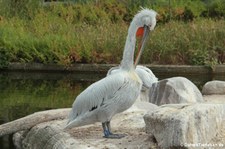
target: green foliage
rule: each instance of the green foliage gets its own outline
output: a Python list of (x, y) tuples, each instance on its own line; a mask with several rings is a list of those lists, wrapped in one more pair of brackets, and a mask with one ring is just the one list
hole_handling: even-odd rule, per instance
[(11, 0), (2, 0), (0, 3), (0, 10), (1, 14), (0, 19), (0, 67), (5, 67), (11, 62), (16, 62), (25, 63), (29, 62), (48, 63), (55, 63), (67, 65), (74, 63), (119, 63), (121, 59), (129, 23), (134, 15), (140, 8), (140, 6), (154, 8), (159, 14), (159, 22), (155, 30), (152, 34), (148, 45), (142, 58), (142, 63), (173, 64), (197, 64), (210, 65), (216, 63), (224, 64), (224, 38), (225, 33), (224, 28), (224, 20), (214, 20), (199, 18), (201, 16), (207, 16), (220, 18), (224, 16), (224, 5), (223, 0), (209, 1), (209, 2), (198, 0), (193, 1), (179, 0), (157, 0), (150, 1), (146, 0), (136, 1), (132, 0), (124, 1), (113, 0), (97, 1), (86, 0), (85, 2), (67, 3), (50, 3), (47, 5), (43, 5), (42, 1), (26, 0), (19, 1)]
[(0, 68), (4, 68), (8, 66), (9, 62), (9, 58), (10, 56), (8, 54), (7, 50), (2, 48), (0, 48)]
[(18, 16), (23, 18), (27, 18), (27, 19), (32, 17), (41, 6), (41, 4), (42, 0), (1, 0), (0, 3), (0, 14), (3, 14), (4, 16), (11, 17)]
[(146, 63), (169, 64), (182, 64), (205, 65), (212, 65), (217, 63), (221, 64), (224, 63), (224, 59), (225, 45), (224, 47), (225, 39), (225, 28), (222, 26), (225, 26), (225, 20), (214, 21), (209, 19), (205, 20), (199, 19), (201, 20), (196, 20), (190, 23), (184, 23), (175, 21), (171, 21), (171, 22), (164, 25), (158, 26), (151, 36), (151, 40), (148, 43), (147, 47), (143, 56), (143, 63), (148, 62)]
[(225, 14), (225, 0), (214, 0), (212, 1), (208, 1), (208, 3), (206, 5), (206, 11), (205, 11), (201, 14), (204, 16), (206, 16), (214, 18), (224, 18)]

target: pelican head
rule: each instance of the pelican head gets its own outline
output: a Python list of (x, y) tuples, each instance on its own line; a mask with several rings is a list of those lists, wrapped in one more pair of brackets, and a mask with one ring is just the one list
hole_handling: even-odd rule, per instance
[(134, 64), (135, 68), (140, 59), (140, 57), (143, 51), (145, 43), (146, 40), (150, 31), (154, 30), (154, 29), (156, 25), (156, 17), (157, 13), (153, 10), (147, 9), (142, 9), (139, 13), (135, 15), (134, 19), (134, 23), (135, 21), (137, 26), (136, 36), (141, 36), (142, 38), (141, 45), (138, 50), (137, 56), (135, 60)]
[(134, 19), (136, 19), (136, 21), (135, 21), (138, 27), (146, 27), (144, 26), (148, 27), (148, 29), (152, 31), (152, 29), (153, 31), (156, 25), (156, 17), (157, 13), (153, 10), (149, 9), (142, 9), (140, 12), (135, 15)]
[[(138, 61), (139, 63), (140, 56), (142, 53), (146, 39), (150, 31), (154, 30), (154, 29), (156, 25), (156, 17), (157, 13), (153, 10), (147, 9), (142, 9), (135, 15), (132, 21), (128, 30), (128, 33), (125, 45), (123, 56), (123, 58), (121, 62), (121, 68), (125, 70), (130, 70), (137, 66)], [(136, 39), (137, 36), (141, 36), (142, 38), (141, 44), (140, 45), (138, 49), (137, 57), (134, 63), (134, 53), (135, 49)]]

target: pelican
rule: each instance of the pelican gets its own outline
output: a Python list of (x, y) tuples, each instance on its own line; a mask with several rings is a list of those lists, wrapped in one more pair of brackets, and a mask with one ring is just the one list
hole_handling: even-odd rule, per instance
[[(72, 109), (68, 117), (68, 122), (64, 129), (66, 129), (95, 123), (96, 122), (101, 122), (102, 124), (104, 136), (106, 138), (121, 138), (126, 135), (120, 134), (113, 134), (111, 131), (110, 121), (115, 114), (122, 112), (132, 106), (138, 96), (139, 96), (142, 85), (142, 82), (135, 71), (134, 59), (134, 55), (136, 40), (136, 35), (137, 31), (141, 29), (143, 30), (142, 36), (142, 42), (140, 50), (138, 54), (142, 52), (146, 38), (149, 32), (153, 30), (156, 24), (156, 15), (157, 13), (153, 10), (146, 9), (142, 9), (139, 13), (135, 15), (129, 27), (126, 41), (122, 59), (119, 72), (111, 75), (100, 80), (94, 83), (87, 88), (81, 93), (77, 96), (72, 106)], [(137, 59), (139, 60), (140, 55)]]

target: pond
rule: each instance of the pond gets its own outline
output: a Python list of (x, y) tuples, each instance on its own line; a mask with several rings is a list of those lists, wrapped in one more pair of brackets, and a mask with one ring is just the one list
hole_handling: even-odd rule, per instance
[[(76, 96), (88, 86), (92, 83), (104, 77), (106, 75), (102, 73), (52, 73), (44, 72), (40, 73), (34, 72), (0, 72), (0, 124), (2, 124), (25, 116), (33, 113), (39, 111), (58, 108), (66, 108), (71, 106)], [(225, 76), (220, 76), (196, 75), (187, 74), (183, 77), (186, 77), (192, 81), (200, 88), (204, 85), (207, 81), (215, 79), (221, 80), (225, 80)], [(7, 135), (9, 136), (0, 137), (0, 149), (10, 149), (14, 148), (12, 141), (12, 135)], [(172, 77), (177, 75), (175, 74), (154, 74), (160, 79)]]

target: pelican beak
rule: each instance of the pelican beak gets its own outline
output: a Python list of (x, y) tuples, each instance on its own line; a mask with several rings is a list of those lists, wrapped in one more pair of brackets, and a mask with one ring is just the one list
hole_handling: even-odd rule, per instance
[(143, 36), (141, 42), (141, 46), (139, 46), (139, 47), (136, 59), (135, 60), (134, 65), (135, 69), (140, 59), (140, 57), (144, 49), (145, 44), (150, 31), (150, 30), (149, 26), (145, 25), (144, 27), (144, 31)]

